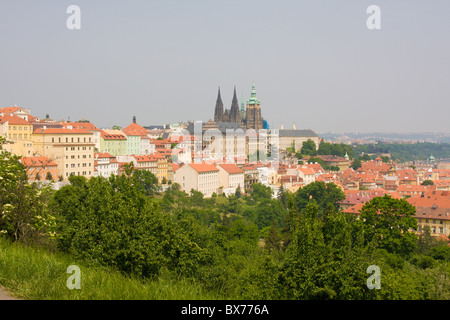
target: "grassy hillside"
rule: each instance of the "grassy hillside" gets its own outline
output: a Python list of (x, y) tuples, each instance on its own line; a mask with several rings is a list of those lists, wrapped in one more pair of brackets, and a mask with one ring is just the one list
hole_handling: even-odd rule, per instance
[[(45, 250), (22, 246), (18, 243), (13, 244), (0, 237), (0, 285), (7, 289), (13, 296), (24, 299), (39, 300), (139, 300), (182, 300), (186, 299), (199, 300), (208, 299), (206, 300), (222, 299), (222, 297), (205, 290), (199, 285), (187, 279), (174, 279), (168, 272), (164, 272), (156, 281), (144, 281), (128, 277), (116, 271), (103, 267), (88, 266), (73, 260), (66, 255), (49, 253)], [(81, 289), (69, 290), (66, 285), (67, 279), (71, 276), (66, 272), (69, 265), (78, 265), (81, 270)]]

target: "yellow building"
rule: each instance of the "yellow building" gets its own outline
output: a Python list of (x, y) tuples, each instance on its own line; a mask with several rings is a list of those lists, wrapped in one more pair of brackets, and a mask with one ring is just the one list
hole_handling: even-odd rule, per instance
[(32, 139), (34, 143), (34, 151), (40, 156), (44, 156), (54, 161), (57, 165), (58, 177), (62, 177), (65, 182), (71, 175), (76, 175), (83, 176), (87, 178), (94, 176), (94, 150), (95, 144), (93, 141), (93, 133), (83, 129), (49, 129), (45, 128), (36, 129), (32, 135)]
[(7, 140), (15, 142), (17, 141), (26, 140), (30, 139), (33, 131), (33, 127), (31, 123), (18, 116), (12, 114), (8, 114), (2, 113), (4, 114), (0, 114), (0, 125), (1, 127), (0, 132), (5, 136)]

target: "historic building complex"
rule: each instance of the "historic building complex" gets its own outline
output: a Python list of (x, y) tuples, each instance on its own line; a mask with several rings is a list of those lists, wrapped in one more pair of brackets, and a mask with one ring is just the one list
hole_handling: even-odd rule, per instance
[(257, 99), (256, 94), (255, 86), (253, 83), (251, 92), (251, 96), (249, 100), (247, 100), (247, 106), (245, 110), (243, 101), (242, 100), (240, 109), (236, 93), (236, 88), (234, 88), (233, 98), (230, 109), (224, 109), (224, 107), (221, 96), (220, 88), (219, 88), (214, 115), (214, 123), (222, 122), (237, 123), (244, 129), (253, 129), (258, 130), (263, 129), (267, 129), (267, 126), (264, 126), (264, 122), (261, 113), (261, 104), (259, 99)]

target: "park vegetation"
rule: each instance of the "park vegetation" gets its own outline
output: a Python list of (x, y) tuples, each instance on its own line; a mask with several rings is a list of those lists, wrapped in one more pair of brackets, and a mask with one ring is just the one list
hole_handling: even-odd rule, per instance
[[(198, 292), (206, 293), (202, 297), (216, 299), (319, 299), (363, 300), (382, 299), (450, 299), (450, 247), (430, 236), (429, 230), (418, 237), (413, 231), (418, 227), (413, 216), (416, 209), (403, 200), (393, 199), (388, 196), (375, 198), (364, 206), (359, 217), (342, 213), (338, 203), (344, 199), (343, 191), (331, 183), (315, 182), (293, 193), (283, 188), (274, 196), (271, 188), (260, 184), (254, 184), (250, 190), (238, 190), (231, 196), (215, 195), (208, 199), (195, 190), (185, 194), (175, 182), (164, 192), (160, 192), (153, 174), (129, 167), (122, 176), (96, 177), (87, 180), (81, 177), (71, 177), (69, 184), (56, 191), (42, 184), (28, 182), (24, 169), (16, 157), (7, 152), (0, 152), (0, 159), (0, 240), (1, 253), (9, 246), (23, 246), (41, 252), (56, 253), (81, 266), (111, 270), (120, 278), (134, 279), (138, 282), (152, 281), (154, 292), (158, 283), (182, 288), (188, 293), (189, 284)], [(367, 268), (375, 264), (381, 269), (381, 289), (369, 289), (367, 285)], [(50, 259), (52, 264), (47, 266), (56, 278), (68, 278), (64, 268)], [(20, 280), (11, 281), (4, 276), (0, 276), (0, 285), (14, 287)], [(6, 272), (9, 264), (0, 262), (0, 274), (13, 274)], [(59, 289), (61, 299), (70, 298), (64, 290)], [(76, 297), (102, 299), (101, 295)], [(193, 294), (186, 294), (188, 300)]]

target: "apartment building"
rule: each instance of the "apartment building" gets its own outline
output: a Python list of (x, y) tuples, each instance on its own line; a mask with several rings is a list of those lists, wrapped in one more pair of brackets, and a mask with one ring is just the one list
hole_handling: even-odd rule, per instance
[(179, 184), (182, 190), (189, 193), (192, 188), (197, 191), (202, 192), (205, 197), (211, 197), (213, 193), (217, 193), (219, 186), (219, 169), (213, 165), (205, 163), (190, 163), (192, 164), (187, 164), (181, 167), (175, 171), (174, 176), (175, 182)]
[(99, 176), (107, 178), (111, 176), (112, 175), (118, 175), (119, 168), (119, 164), (115, 156), (112, 155), (108, 153), (94, 153), (94, 175), (95, 177)]
[(219, 186), (225, 189), (229, 188), (231, 191), (235, 191), (238, 186), (243, 192), (245, 187), (244, 180), (244, 171), (235, 164), (220, 164), (216, 166), (219, 170)]
[(94, 149), (95, 145), (93, 141), (93, 134), (85, 129), (48, 129), (44, 127), (33, 132), (32, 139), (34, 143), (34, 150), (38, 155), (47, 157), (55, 162), (58, 167), (57, 171), (58, 177), (62, 177), (65, 182), (71, 175), (77, 175), (89, 178), (94, 175)]

